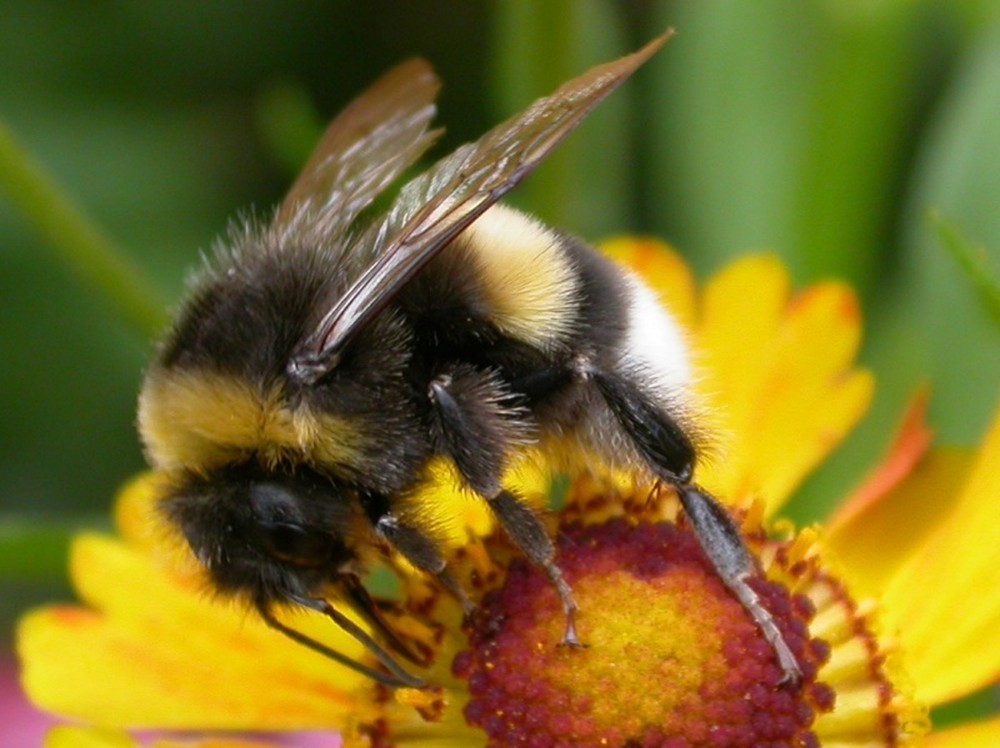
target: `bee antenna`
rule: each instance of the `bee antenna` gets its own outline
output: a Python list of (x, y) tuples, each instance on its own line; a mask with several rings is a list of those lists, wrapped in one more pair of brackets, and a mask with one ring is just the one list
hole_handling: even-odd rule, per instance
[(365, 647), (390, 673), (385, 673), (365, 665), (284, 624), (274, 616), (267, 602), (258, 602), (256, 606), (259, 613), (266, 624), (298, 643), (390, 688), (408, 687), (413, 688), (425, 688), (427, 684), (421, 679), (403, 670), (387, 652), (359, 626), (338, 611), (327, 601), (307, 598), (293, 597), (292, 601), (310, 609), (324, 614), (349, 635)]

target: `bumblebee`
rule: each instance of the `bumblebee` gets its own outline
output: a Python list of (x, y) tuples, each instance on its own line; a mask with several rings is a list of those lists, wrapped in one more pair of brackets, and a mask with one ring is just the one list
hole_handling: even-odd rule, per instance
[[(148, 459), (166, 483), (157, 507), (183, 535), (217, 591), (249, 602), (266, 623), (304, 645), (389, 686), (424, 686), (396, 657), (420, 663), (387, 624), (359, 580), (372, 546), (389, 546), (469, 605), (449, 570), (432, 532), (399, 511), (400, 501), (420, 487), (433, 460), (449, 460), (465, 487), (485, 501), (514, 545), (547, 574), (560, 596), (566, 621), (563, 645), (579, 646), (574, 620), (577, 608), (541, 519), (503, 480), (505, 469), (526, 450), (619, 467), (674, 487), (708, 558), (772, 645), (788, 681), (799, 677), (798, 664), (771, 617), (746, 582), (756, 568), (727, 512), (692, 481), (696, 452), (689, 385), (692, 376), (683, 333), (640, 280), (575, 238), (498, 204), (600, 102), (664, 44), (667, 33), (634, 54), (594, 68), (443, 159), (401, 188), (384, 213), (371, 217), (373, 201), (423, 155), (441, 132), (431, 128), (439, 82), (427, 62), (412, 59), (389, 71), (334, 119), (270, 222), (237, 227), (201, 272), (144, 379), (137, 422)], [(279, 606), (299, 606), (322, 613), (364, 645), (380, 665), (360, 663), (282, 623), (274, 611)], [(363, 627), (343, 611), (344, 604), (370, 625)]]

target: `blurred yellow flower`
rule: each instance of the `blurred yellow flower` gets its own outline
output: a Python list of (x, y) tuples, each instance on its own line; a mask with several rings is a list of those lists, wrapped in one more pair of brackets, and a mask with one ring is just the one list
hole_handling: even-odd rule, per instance
[[(554, 593), (537, 572), (513, 554), (476, 506), (440, 487), (437, 502), (464, 501), (454, 565), (480, 608), (464, 623), (460, 606), (417, 575), (404, 573), (393, 629), (434, 655), (423, 676), (435, 688), (388, 690), (276, 634), (253, 615), (208, 599), (196, 569), (158, 536), (150, 507), (155, 488), (146, 476), (127, 486), (118, 502), (118, 538), (85, 533), (72, 545), (71, 576), (85, 606), (49, 606), (26, 615), (17, 633), (25, 689), (39, 707), (94, 726), (53, 730), (51, 747), (135, 745), (131, 729), (158, 731), (153, 745), (174, 745), (168, 731), (202, 734), (224, 730), (251, 737), (201, 739), (200, 747), (304, 744), (315, 738), (289, 731), (329, 731), (349, 745), (520, 745), (751, 746), (1000, 745), (1000, 720), (929, 733), (925, 710), (982, 688), (1000, 678), (1000, 588), (993, 582), (1000, 563), (1000, 419), (976, 454), (925, 451), (929, 440), (917, 405), (884, 463), (844, 502), (828, 526), (795, 533), (783, 523), (766, 523), (850, 429), (870, 403), (872, 378), (854, 365), (862, 325), (850, 289), (831, 282), (792, 295), (786, 272), (767, 255), (734, 262), (699, 291), (684, 262), (659, 242), (624, 239), (607, 244), (608, 253), (642, 273), (688, 330), (699, 363), (704, 425), (715, 445), (698, 474), (704, 486), (735, 508), (764, 575), (755, 586), (803, 665), (803, 683), (783, 686), (770, 647), (705, 563), (669, 491), (577, 476), (554, 520), (561, 563), (581, 602), (580, 633), (592, 646), (582, 651), (557, 648), (562, 623)], [(358, 660), (367, 652), (316, 615), (300, 614), (295, 627)]]

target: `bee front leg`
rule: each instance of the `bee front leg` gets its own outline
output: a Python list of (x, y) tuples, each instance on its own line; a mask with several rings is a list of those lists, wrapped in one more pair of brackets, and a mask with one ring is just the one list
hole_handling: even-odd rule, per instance
[(459, 601), (465, 613), (470, 613), (474, 607), (465, 592), (448, 572), (446, 562), (434, 540), (422, 531), (401, 521), (390, 509), (390, 503), (385, 496), (378, 495), (362, 496), (362, 505), (377, 535), (403, 556), (414, 567), (435, 577), (441, 585)]
[(527, 410), (522, 408), (503, 380), (494, 372), (485, 372), (461, 364), (450, 372), (437, 377), (429, 384), (428, 393), (434, 412), (433, 433), (439, 450), (451, 458), (465, 483), (487, 502), (501, 526), (514, 544), (530, 561), (546, 573), (559, 595), (566, 619), (562, 645), (582, 646), (576, 631), (575, 616), (578, 609), (569, 586), (555, 561), (555, 548), (539, 516), (516, 495), (501, 486), (501, 477), (508, 453), (531, 436)]

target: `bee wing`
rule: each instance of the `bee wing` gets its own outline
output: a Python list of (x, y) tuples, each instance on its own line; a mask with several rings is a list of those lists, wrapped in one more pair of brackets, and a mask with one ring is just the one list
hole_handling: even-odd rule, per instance
[(422, 59), (412, 59), (390, 70), (348, 105), (328, 126), (303, 169), (278, 209), (275, 227), (293, 231), (307, 229), (313, 234), (347, 226), (384, 189), (423, 154), (440, 134), (440, 130), (430, 131), (428, 127), (436, 112), (434, 101), (441, 85), (429, 64)]
[(314, 382), (335, 367), (341, 350), (437, 252), (518, 183), (612, 91), (626, 79), (665, 43), (673, 33), (667, 32), (631, 55), (596, 67), (564, 84), (550, 96), (537, 100), (523, 112), (493, 128), (475, 143), (464, 145), (405, 186), (386, 215), (361, 234), (348, 251), (371, 251), (376, 256), (326, 315), (289, 364), (289, 373), (307, 383)]

